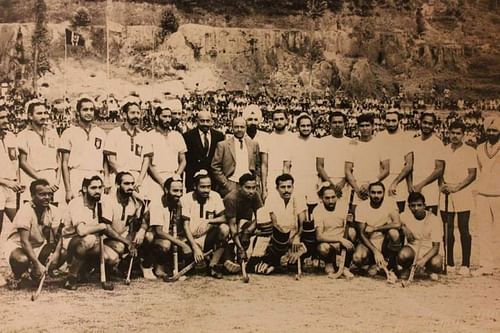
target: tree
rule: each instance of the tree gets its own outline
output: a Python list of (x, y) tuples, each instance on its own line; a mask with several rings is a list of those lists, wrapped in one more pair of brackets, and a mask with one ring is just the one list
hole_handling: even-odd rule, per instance
[(50, 38), (46, 20), (46, 14), (47, 8), (44, 0), (35, 0), (35, 27), (32, 38), (33, 59), (35, 71), (33, 80), (34, 87), (36, 90), (36, 78), (43, 75), (51, 70), (50, 66), (49, 57)]
[(163, 12), (161, 17), (160, 26), (161, 30), (160, 32), (160, 36), (163, 40), (167, 35), (169, 35), (177, 31), (179, 26), (177, 19), (171, 8), (166, 8)]
[(83, 7), (79, 7), (73, 14), (71, 21), (72, 21), (72, 25), (75, 27), (82, 26), (86, 26), (90, 25), (92, 18), (87, 8)]
[(25, 53), (23, 41), (23, 35), (20, 27), (19, 26), (18, 31), (16, 37), (16, 42), (14, 46), (15, 53), (13, 59), (12, 59), (15, 64), (14, 75), (15, 80), (22, 80), (23, 78), (24, 70), (25, 66), (28, 62), (25, 56)]

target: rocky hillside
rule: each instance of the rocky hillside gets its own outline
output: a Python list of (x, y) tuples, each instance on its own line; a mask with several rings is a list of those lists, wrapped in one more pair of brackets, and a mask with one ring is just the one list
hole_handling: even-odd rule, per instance
[[(46, 0), (49, 8), (52, 72), (43, 77), (54, 93), (66, 88), (71, 93), (83, 90), (90, 92), (108, 89), (126, 92), (133, 89), (154, 93), (166, 91), (177, 93), (194, 88), (198, 82), (201, 89), (214, 90), (222, 87), (225, 81), (229, 89), (243, 89), (247, 81), (257, 88), (264, 82), (273, 92), (284, 93), (308, 90), (317, 92), (342, 90), (358, 96), (370, 96), (396, 92), (400, 86), (409, 94), (429, 92), (433, 85), (440, 89), (449, 88), (455, 96), (476, 98), (500, 96), (500, 39), (498, 33), (500, 25), (500, 7), (494, 7), (491, 0), (433, 0), (409, 2), (407, 7), (400, 5), (405, 1), (380, 1), (365, 12), (345, 2), (342, 7), (327, 11), (315, 22), (291, 1), (278, 14), (245, 6), (239, 14), (233, 7), (194, 6), (189, 12), (183, 6), (171, 7), (180, 25), (178, 31), (164, 38), (158, 37), (160, 17), (165, 5), (154, 3), (114, 2), (109, 15), (111, 32), (111, 83), (106, 82), (105, 49), (105, 2)], [(4, 21), (15, 17), (17, 21), (0, 25), (0, 79), (8, 79), (17, 31), (21, 27), (26, 55), (30, 54), (30, 39), (34, 25), (15, 10), (30, 3), (11, 0), (10, 15), (0, 17)], [(85, 48), (69, 47), (66, 66), (68, 75), (64, 76), (64, 30), (69, 24), (67, 20), (75, 9), (82, 5), (88, 8), (92, 16), (92, 26), (77, 29), (87, 40)], [(218, 1), (196, 2), (212, 4)], [(31, 72), (28, 64), (26, 77)]]

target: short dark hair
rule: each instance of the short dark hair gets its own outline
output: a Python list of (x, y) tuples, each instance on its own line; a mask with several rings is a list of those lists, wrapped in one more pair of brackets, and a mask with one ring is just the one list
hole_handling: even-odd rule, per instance
[(287, 173), (285, 173), (280, 175), (275, 179), (275, 183), (278, 188), (280, 182), (283, 182), (291, 180), (293, 185), (294, 181), (294, 180), (293, 176)]
[(128, 113), (129, 109), (131, 105), (135, 105), (140, 108), (140, 104), (137, 102), (128, 102), (126, 103), (122, 106), (121, 111), (125, 113)]
[(372, 126), (374, 123), (374, 118), (373, 114), (369, 113), (364, 113), (357, 117), (357, 121), (358, 125), (364, 122), (367, 122), (371, 124)]
[(330, 184), (331, 185), (321, 187), (317, 193), (320, 198), (323, 197), (324, 193), (328, 190), (333, 190), (338, 198), (338, 194), (334, 186)]
[(132, 174), (129, 172), (123, 171), (118, 173), (117, 172), (115, 179), (115, 183), (116, 185), (120, 185), (122, 181), (123, 178), (127, 175), (128, 175), (134, 178)]
[(36, 187), (39, 186), (50, 186), (50, 183), (45, 179), (39, 178), (41, 179), (37, 179), (31, 182), (30, 187), (30, 192), (31, 196), (34, 196), (36, 193)]
[(170, 190), (172, 183), (177, 181), (182, 183), (182, 180), (177, 178), (171, 177), (170, 177), (166, 179), (163, 185), (163, 188), (168, 192)]
[(95, 175), (89, 178), (84, 178), (81, 186), (83, 190), (84, 187), (88, 187), (94, 181), (101, 181), (99, 182), (103, 183), (103, 181), (101, 177), (97, 175)]
[(387, 118), (388, 115), (392, 115), (393, 114), (397, 115), (398, 120), (402, 119), (401, 118), (401, 114), (398, 111), (394, 110), (389, 110), (389, 111), (385, 113), (385, 117), (383, 118)]
[(452, 129), (461, 129), (463, 133), (465, 132), (466, 128), (465, 124), (461, 121), (460, 120), (456, 120), (450, 124), (449, 128), (450, 132)]
[(247, 182), (250, 181), (255, 181), (256, 179), (256, 178), (253, 174), (249, 173), (244, 173), (239, 179), (239, 185), (242, 186)]
[(419, 192), (411, 192), (409, 195), (407, 200), (408, 204), (409, 204), (413, 202), (422, 201), (425, 205), (425, 198), (423, 194)]
[(436, 115), (433, 113), (429, 112), (426, 112), (422, 113), (420, 117), (420, 121), (422, 121), (424, 117), (428, 116), (433, 118), (433, 123), (436, 123), (437, 119)]
[(45, 108), (45, 104), (40, 101), (36, 101), (38, 102), (33, 102), (28, 105), (28, 110), (27, 110), (29, 115), (32, 115), (34, 112), (35, 107), (38, 106), (44, 106)]
[(281, 109), (277, 109), (279, 110), (275, 110), (272, 112), (272, 116), (271, 119), (274, 119), (274, 115), (277, 114), (281, 113), (286, 117), (284, 118), (288, 119), (288, 115), (286, 111), (287, 110)]
[(155, 108), (155, 115), (154, 113), (155, 118), (160, 116), (163, 110), (169, 110), (171, 113), (172, 115), (172, 110), (169, 108), (164, 108), (160, 106), (159, 106)]
[(347, 116), (343, 113), (339, 111), (333, 111), (329, 116), (329, 123), (331, 123), (333, 119), (333, 117), (342, 117), (345, 124), (346, 122), (347, 124)]
[(379, 181), (369, 184), (368, 191), (370, 191), (372, 187), (377, 186), (381, 186), (383, 188), (384, 194), (385, 192), (385, 186), (382, 182)]
[(207, 173), (205, 173), (197, 174), (193, 179), (194, 185), (197, 186), (198, 186), (201, 179), (207, 178), (211, 180), (211, 178), (207, 171)]
[(77, 101), (76, 108), (77, 112), (80, 112), (82, 105), (85, 102), (91, 102), (93, 104), (95, 103), (89, 98), (82, 98)]

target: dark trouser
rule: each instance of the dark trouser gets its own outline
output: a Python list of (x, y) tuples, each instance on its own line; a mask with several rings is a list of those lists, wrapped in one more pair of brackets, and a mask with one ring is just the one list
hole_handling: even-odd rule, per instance
[(470, 211), (456, 212), (447, 212), (441, 211), (441, 216), (444, 224), (443, 229), (447, 228), (445, 235), (447, 231), (447, 265), (454, 266), (454, 259), (453, 252), (455, 239), (454, 234), (454, 224), (455, 214), (457, 214), (458, 220), (458, 227), (460, 235), (461, 244), (462, 248), (462, 266), (470, 267), (471, 248), (472, 238), (469, 231), (469, 227)]

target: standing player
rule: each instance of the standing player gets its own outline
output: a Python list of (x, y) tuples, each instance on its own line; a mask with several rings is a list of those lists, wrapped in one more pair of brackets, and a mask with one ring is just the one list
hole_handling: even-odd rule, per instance
[(0, 138), (2, 145), (0, 148), (0, 164), (2, 168), (2, 172), (0, 176), (0, 234), (3, 227), (4, 211), (10, 221), (13, 221), (15, 216), (18, 203), (16, 197), (16, 193), (22, 191), (22, 187), (19, 182), (18, 171), (18, 152), (17, 141), (15, 135), (8, 131), (8, 114), (7, 110), (4, 106), (0, 106)]
[(259, 130), (259, 125), (262, 121), (262, 112), (259, 106), (255, 104), (251, 104), (243, 109), (243, 118), (245, 119), (247, 127), (247, 135), (253, 140), (259, 144), (259, 152), (260, 162), (261, 176), (257, 176), (257, 185), (260, 186), (260, 190), (262, 195), (262, 200), (265, 201), (267, 197), (267, 178), (268, 172), (267, 168), (268, 160), (268, 153), (267, 142), (269, 139), (269, 134), (263, 131)]
[[(401, 225), (398, 207), (393, 199), (385, 197), (385, 186), (380, 182), (369, 185), (368, 190), (369, 196), (369, 200), (363, 201), (356, 207), (355, 213), (358, 224), (358, 234), (361, 242), (356, 248), (353, 257), (353, 263), (361, 269), (366, 265), (371, 265), (368, 270), (369, 275), (376, 275), (379, 269), (387, 265), (384, 254), (385, 253), (394, 255), (389, 257), (390, 264), (395, 265), (391, 261), (402, 247), (402, 238), (399, 229)], [(387, 253), (386, 247), (391, 253)], [(384, 249), (385, 242), (387, 245)]]
[(104, 164), (103, 152), (106, 135), (104, 131), (93, 123), (95, 119), (95, 108), (91, 97), (83, 96), (77, 100), (76, 107), (77, 124), (70, 127), (63, 132), (60, 142), (59, 151), (62, 156), (62, 176), (66, 194), (64, 195), (67, 203), (77, 196), (84, 178), (89, 178), (95, 175), (99, 175), (104, 178), (104, 183), (109, 185), (109, 177), (107, 165)]
[(356, 233), (354, 228), (349, 227), (347, 239), (344, 234), (346, 226), (346, 216), (348, 212), (348, 204), (346, 200), (338, 201), (338, 193), (333, 185), (326, 183), (330, 185), (321, 188), (318, 194), (321, 200), (321, 204), (316, 207), (313, 212), (313, 217), (316, 227), (316, 238), (318, 242), (318, 252), (322, 260), (325, 260), (325, 272), (329, 275), (334, 273), (334, 264), (336, 261), (336, 255), (340, 254), (342, 247), (346, 249), (349, 255), (346, 259), (345, 266), (343, 273), (344, 277), (352, 279), (353, 275), (348, 268), (352, 259), (352, 254), (354, 250), (353, 240), (355, 239)]
[(294, 177), (295, 181), (295, 190), (296, 194), (305, 198), (307, 204), (314, 204), (318, 202), (318, 196), (316, 192), (316, 182), (317, 178), (316, 163), (317, 151), (319, 143), (319, 139), (315, 138), (312, 134), (314, 125), (312, 118), (306, 113), (301, 113), (298, 117), (296, 122), (299, 133), (292, 148), (292, 147), (286, 148), (292, 150), (291, 165), (291, 173)]
[(216, 266), (224, 251), (224, 247), (227, 241), (229, 231), (224, 214), (224, 204), (219, 194), (211, 190), (211, 179), (206, 170), (201, 170), (194, 176), (195, 190), (186, 194), (181, 198), (182, 216), (185, 222), (184, 229), (186, 236), (193, 251), (195, 261), (199, 263), (205, 260), (203, 253), (213, 249), (215, 252), (209, 265), (209, 275), (218, 279), (222, 278), (222, 274)]
[(116, 174), (120, 172), (130, 172), (136, 181), (135, 186), (136, 191), (140, 192), (140, 188), (144, 180), (147, 175), (147, 171), (153, 156), (152, 148), (148, 140), (146, 133), (140, 130), (139, 126), (141, 114), (140, 103), (138, 99), (130, 97), (123, 102), (122, 109), (122, 113), (125, 120), (121, 126), (115, 128), (108, 133), (104, 149), (104, 154), (110, 167), (110, 171)]
[(389, 176), (385, 179), (384, 183), (388, 191), (388, 195), (395, 198), (400, 212), (404, 211), (405, 202), (408, 195), (407, 185), (404, 181), (410, 173), (413, 166), (413, 161), (411, 149), (409, 145), (411, 142), (411, 138), (409, 134), (399, 129), (399, 124), (400, 114), (395, 110), (389, 110), (385, 115), (385, 124), (386, 130), (377, 135), (376, 139), (380, 148), (384, 150), (384, 155), (388, 157), (390, 168)]
[(421, 137), (415, 138), (411, 144), (413, 148), (413, 166), (409, 189), (410, 192), (419, 192), (423, 194), (426, 199), (427, 210), (428, 208), (435, 214), (437, 214), (439, 194), (439, 188), (437, 179), (442, 176), (444, 169), (444, 147), (441, 141), (433, 134), (437, 119), (435, 113), (422, 113), (420, 120)]
[(268, 165), (268, 169), (267, 184), (271, 183), (280, 175), (285, 173), (289, 174), (291, 167), (291, 153), (292, 149), (290, 149), (295, 144), (296, 138), (287, 130), (288, 122), (288, 115), (284, 109), (274, 110), (272, 117), (273, 123), (273, 132), (268, 136), (267, 141)]
[(168, 104), (163, 103), (155, 109), (155, 128), (150, 131), (146, 134), (151, 144), (153, 153), (153, 158), (149, 167), (149, 171), (152, 179), (148, 178), (149, 182), (148, 197), (151, 199), (163, 196), (163, 185), (166, 179), (172, 177), (180, 179), (186, 166), (186, 159), (185, 154), (187, 150), (183, 137), (179, 132), (170, 130), (172, 117), (171, 116), (171, 110)]
[(487, 137), (487, 141), (478, 146), (477, 151), (477, 155), (480, 173), (478, 179), (476, 189), (476, 199), (477, 207), (476, 211), (478, 216), (479, 222), (478, 230), (480, 242), (480, 263), (481, 267), (476, 274), (491, 274), (495, 268), (500, 268), (500, 254), (498, 250), (500, 237), (500, 176), (499, 178), (500, 171), (500, 117), (496, 116), (484, 120), (484, 126)]
[(345, 176), (345, 165), (350, 156), (350, 152), (354, 147), (354, 141), (344, 136), (346, 121), (346, 117), (343, 113), (336, 111), (329, 116), (329, 120), (331, 131), (331, 135), (320, 139), (320, 146), (317, 158), (316, 159), (316, 169), (322, 181), (329, 182), (335, 189), (338, 193), (342, 193), (342, 197), (346, 200), (346, 191), (345, 191), (347, 183)]
[(357, 119), (358, 126), (360, 133), (360, 138), (352, 149), (352, 154), (350, 158), (346, 160), (345, 167), (345, 175), (346, 179), (355, 191), (359, 199), (364, 200), (368, 199), (368, 187), (372, 184), (383, 181), (389, 174), (390, 170), (389, 160), (379, 146), (377, 142), (373, 137), (373, 123), (374, 125), (373, 115), (369, 114), (362, 114)]
[(417, 270), (425, 268), (430, 274), (431, 279), (436, 280), (437, 275), (442, 269), (442, 258), (439, 254), (440, 243), (443, 237), (443, 230), (439, 218), (431, 212), (425, 209), (425, 197), (420, 193), (414, 192), (409, 195), (408, 200), (409, 211), (405, 211), (401, 216), (402, 228), (408, 243), (399, 251), (397, 259), (398, 265), (402, 267), (403, 269), (400, 275), (400, 279), (407, 279), (410, 273), (410, 269), (416, 255), (419, 254), (415, 263)]
[[(45, 179), (50, 182), (50, 187), (54, 194), (54, 202), (65, 201), (59, 196), (62, 192), (58, 191), (61, 176), (60, 159), (57, 149), (59, 145), (59, 138), (56, 130), (48, 128), (47, 124), (49, 116), (47, 108), (43, 102), (37, 100), (33, 100), (26, 104), (27, 113), (30, 122), (29, 126), (18, 134), (19, 160), (20, 167), (27, 176), (24, 182), (26, 186), (36, 179)], [(28, 200), (27, 193), (22, 196), (23, 200)]]
[[(456, 121), (449, 126), (451, 144), (445, 148), (445, 167), (441, 189), (442, 194), (440, 202), (441, 214), (443, 221), (447, 227), (447, 265), (454, 268), (454, 258), (453, 254), (454, 244), (454, 223), (455, 215), (457, 215), (462, 251), (462, 265), (458, 272), (461, 275), (470, 275), (471, 237), (469, 230), (470, 213), (473, 207), (472, 187), (470, 186), (476, 178), (477, 168), (477, 162), (475, 150), (463, 142), (465, 130), (465, 126), (462, 122)], [(444, 211), (446, 194), (449, 196), (449, 203), (448, 212)]]

